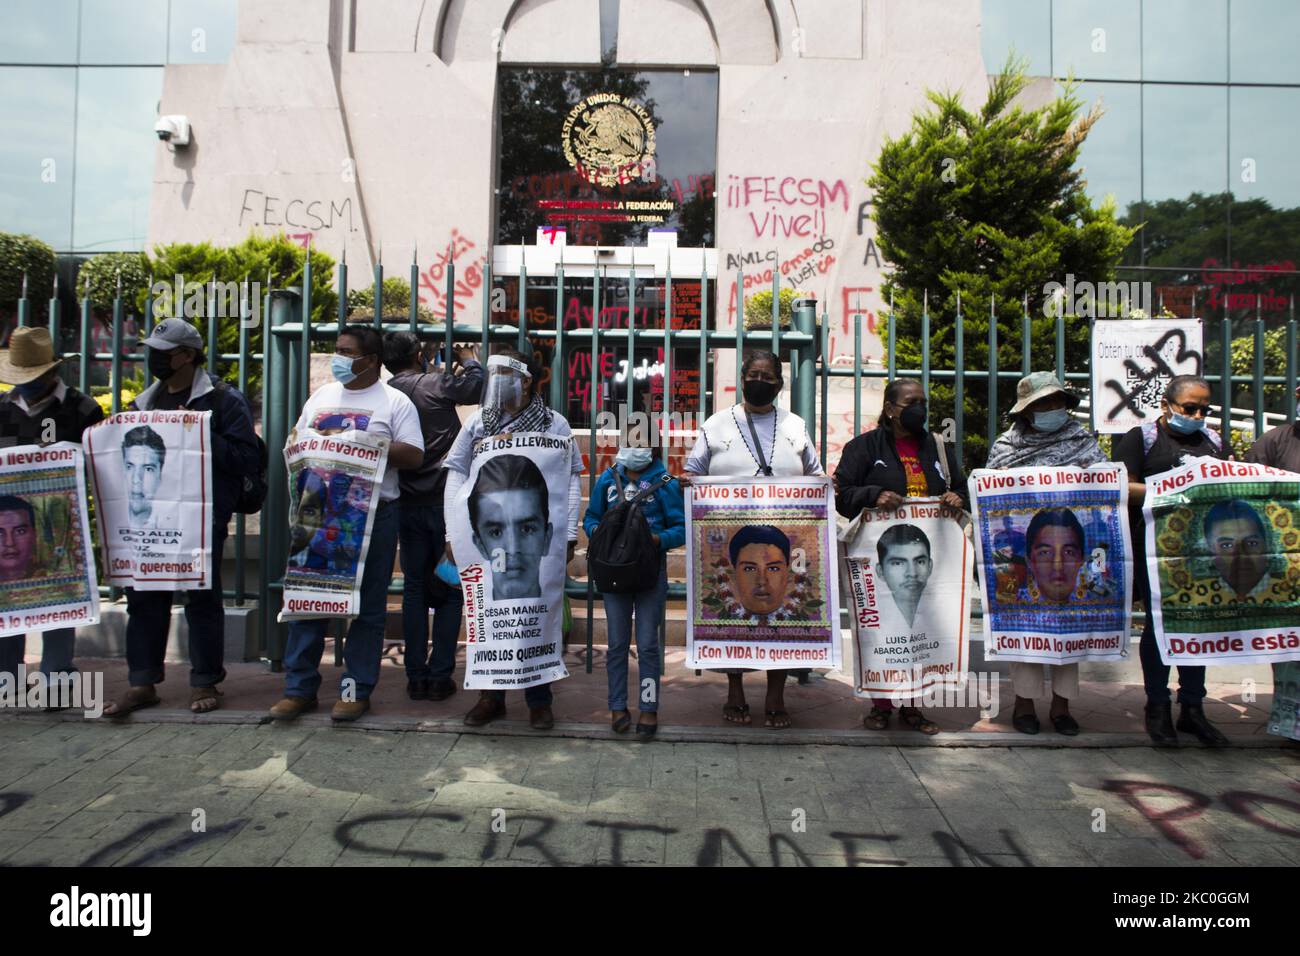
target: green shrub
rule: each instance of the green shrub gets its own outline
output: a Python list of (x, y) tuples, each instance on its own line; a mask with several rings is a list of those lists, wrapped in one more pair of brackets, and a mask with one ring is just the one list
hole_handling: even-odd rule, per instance
[(27, 277), (28, 295), (31, 304), (33, 321), (43, 320), (48, 310), (48, 301), (52, 294), (56, 259), (54, 251), (49, 245), (29, 235), (0, 232), (0, 313), (7, 315), (16, 313), (18, 300), (22, 294), (24, 273)]
[(144, 306), (144, 298), (150, 286), (150, 263), (144, 253), (104, 253), (91, 257), (80, 266), (76, 280), (76, 294), (79, 301), (88, 294), (94, 309), (111, 309), (116, 293), (118, 277), (120, 273), (125, 310), (129, 313), (142, 313)]
[[(745, 329), (771, 328), (772, 312), (772, 294), (769, 288), (755, 293), (745, 302)], [(784, 287), (780, 289), (778, 311), (780, 328), (788, 329), (792, 320), (792, 302), (796, 299), (810, 294), (792, 288)]]
[[(409, 318), (409, 311), (411, 290), (409, 282), (400, 277), (386, 277), (382, 283), (382, 315), (389, 320), (399, 316), (404, 319)], [(374, 288), (373, 283), (365, 288), (349, 289), (347, 293), (348, 322), (371, 322), (374, 318)], [(418, 304), (417, 309), (419, 321), (429, 323), (440, 321), (426, 305)]]

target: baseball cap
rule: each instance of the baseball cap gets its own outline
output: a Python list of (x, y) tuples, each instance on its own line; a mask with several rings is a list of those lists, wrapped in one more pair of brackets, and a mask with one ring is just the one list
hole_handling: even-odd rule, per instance
[(196, 328), (180, 319), (168, 318), (158, 323), (147, 338), (143, 340), (142, 344), (151, 348), (169, 350), (179, 347), (184, 347), (202, 351), (204, 347), (204, 340)]

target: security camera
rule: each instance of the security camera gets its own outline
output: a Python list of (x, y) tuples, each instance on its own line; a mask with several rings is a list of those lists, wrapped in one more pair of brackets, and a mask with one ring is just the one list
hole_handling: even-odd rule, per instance
[(190, 144), (190, 123), (187, 117), (183, 115), (164, 115), (159, 117), (154, 127), (154, 131), (159, 139), (175, 147), (183, 147)]

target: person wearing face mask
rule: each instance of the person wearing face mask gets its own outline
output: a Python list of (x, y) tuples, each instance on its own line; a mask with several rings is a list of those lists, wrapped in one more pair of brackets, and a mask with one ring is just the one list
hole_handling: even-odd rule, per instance
[(1154, 633), (1146, 558), (1142, 556), (1145, 533), (1142, 506), (1146, 492), (1146, 481), (1152, 476), (1193, 462), (1200, 457), (1231, 459), (1231, 454), (1218, 433), (1206, 424), (1212, 410), (1210, 385), (1203, 377), (1181, 374), (1170, 379), (1161, 401), (1161, 416), (1157, 421), (1134, 427), (1114, 444), (1112, 457), (1128, 469), (1131, 538), (1135, 554), (1134, 593), (1145, 605), (1145, 620), (1139, 649), (1147, 700), (1144, 719), (1146, 729), (1156, 746), (1178, 746), (1177, 731), (1192, 734), (1207, 746), (1226, 746), (1229, 740), (1207, 720), (1204, 711), (1206, 667), (1178, 665), (1180, 715), (1176, 725), (1173, 721), (1169, 683), (1170, 666), (1163, 663)]
[[(940, 442), (927, 428), (928, 406), (921, 382), (905, 378), (892, 380), (885, 388), (882, 412), (876, 427), (854, 438), (844, 446), (841, 459), (833, 475), (838, 513), (851, 520), (867, 509), (894, 511), (908, 498), (940, 498), (945, 509), (954, 515), (969, 508), (967, 481), (952, 443), (943, 442), (943, 463), (939, 462)], [(890, 698), (876, 698), (863, 723), (868, 729), (885, 730), (895, 706)], [(907, 726), (928, 735), (938, 734), (940, 728), (915, 706), (900, 706), (899, 717)]]
[[(425, 455), (419, 468), (400, 473), (401, 528), (399, 532), (399, 554), (403, 575), (402, 617), (408, 696), (413, 700), (442, 701), (456, 692), (453, 676), (462, 612), (460, 592), (438, 587), (432, 594), (426, 588), (426, 568), (441, 557), (446, 536), (443, 496), (446, 479), (444, 460), (462, 426), (456, 407), (479, 403), (485, 375), (472, 346), (455, 349), (456, 363), (452, 370), (430, 367), (418, 336), (406, 330), (387, 333), (384, 338), (384, 364), (393, 375), (388, 384), (408, 395), (417, 409), (424, 438)], [(431, 642), (428, 610), (431, 604), (434, 612)]]
[[(997, 438), (990, 450), (987, 467), (993, 469), (1058, 466), (1088, 467), (1106, 461), (1094, 435), (1070, 414), (1081, 399), (1069, 390), (1050, 372), (1037, 372), (1021, 379), (1017, 386), (1017, 401), (1010, 411), (1011, 426)], [(1044, 671), (1050, 677), (1052, 689), (1050, 719), (1057, 732), (1069, 736), (1078, 735), (1079, 726), (1069, 712), (1069, 700), (1079, 696), (1079, 664), (1047, 665), (1012, 661), (1010, 668), (1016, 699), (1013, 715), (1013, 726), (1022, 733), (1037, 734), (1040, 728), (1033, 701), (1044, 692)]]
[[(50, 333), (45, 328), (19, 327), (12, 332), (8, 348), (0, 351), (0, 382), (14, 387), (0, 396), (0, 448), (65, 442), (80, 443), (83, 430), (105, 418), (103, 411), (92, 398), (65, 384), (60, 377), (61, 358), (55, 356)], [(43, 632), (40, 671), (46, 675), (71, 673), (74, 669), (75, 628), (60, 628)], [(25, 655), (26, 643), (24, 634), (0, 638), (0, 673), (15, 674)]]
[[(178, 318), (167, 318), (158, 323), (142, 343), (147, 349), (147, 367), (155, 381), (136, 397), (129, 410), (147, 411), (184, 410), (212, 412), (210, 430), (212, 462), (213, 540), (210, 589), (185, 591), (190, 663), (191, 711), (202, 714), (216, 709), (220, 705), (218, 685), (224, 678), (224, 604), (220, 570), (228, 524), (241, 491), (243, 476), (259, 474), (263, 462), (246, 396), (206, 369), (203, 338), (195, 327)], [(174, 591), (139, 591), (128, 588), (126, 641), (130, 688), (120, 699), (106, 706), (105, 715), (119, 716), (160, 702), (154, 687), (164, 679), (164, 663)]]
[[(399, 503), (399, 472), (419, 468), (425, 460), (425, 442), (417, 409), (405, 393), (380, 381), (384, 341), (379, 331), (367, 325), (346, 325), (339, 333), (331, 366), (335, 381), (325, 384), (310, 395), (287, 442), (292, 445), (302, 428), (330, 434), (351, 429), (388, 438), (389, 444), (359, 590), (359, 615), (350, 623), (344, 645), (344, 662), (340, 700), (333, 706), (331, 716), (334, 721), (354, 721), (369, 710), (371, 696), (379, 679), (387, 612), (387, 594), (396, 555), (400, 518)], [(329, 620), (315, 619), (290, 622), (284, 657), (285, 697), (269, 710), (273, 719), (292, 719), (316, 707), (321, 680), (319, 669)]]
[[(687, 485), (691, 476), (765, 477), (821, 476), (824, 472), (804, 419), (776, 405), (783, 383), (781, 358), (767, 350), (752, 350), (744, 358), (741, 370), (741, 403), (711, 415), (705, 422), (684, 467)], [(764, 725), (778, 730), (791, 726), (791, 718), (784, 705), (784, 690), (788, 670), (768, 670)], [(724, 719), (735, 724), (752, 723), (744, 692), (742, 669), (728, 669), (728, 696), (723, 708)]]
[[(659, 622), (667, 598), (666, 552), (685, 544), (685, 518), (683, 494), (675, 478), (642, 502), (641, 507), (661, 556), (658, 578), (636, 593), (602, 593), (607, 621), (607, 657), (608, 703), (613, 731), (624, 734), (629, 728), (631, 717), (627, 708), (628, 660), (634, 613), (639, 677), (639, 714), (635, 733), (646, 738), (656, 733), (660, 675)], [(622, 500), (629, 500), (660, 481), (666, 470), (655, 449), (624, 443), (618, 452), (615, 464), (605, 470), (594, 484), (584, 519), (584, 530), (590, 540), (606, 511)], [(645, 680), (653, 682), (647, 690)]]
[[(469, 475), (475, 444), (483, 438), (506, 433), (539, 432), (572, 440), (572, 430), (564, 416), (548, 408), (537, 390), (539, 371), (529, 356), (511, 348), (502, 348), (488, 358), (486, 386), (481, 410), (466, 420), (445, 459), (447, 474), (444, 495), (444, 512), (454, 506), (457, 494)], [(567, 561), (572, 561), (576, 545), (581, 500), (580, 477), (583, 467), (583, 456), (576, 443), (571, 441), (571, 473), (567, 496)], [(549, 730), (554, 726), (552, 689), (548, 683), (530, 685), (524, 689), (525, 702), (530, 714), (530, 726), (537, 730)], [(467, 726), (481, 726), (506, 715), (505, 690), (481, 690), (479, 699), (463, 719)], [(455, 561), (449, 540), (445, 547), (446, 558)]]

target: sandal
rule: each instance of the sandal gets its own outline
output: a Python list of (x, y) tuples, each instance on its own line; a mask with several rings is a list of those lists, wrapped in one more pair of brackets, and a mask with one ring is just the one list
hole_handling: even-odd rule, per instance
[(927, 735), (935, 735), (941, 730), (936, 723), (925, 718), (919, 708), (913, 707), (899, 707), (900, 720), (909, 727)]
[(729, 722), (747, 725), (751, 723), (750, 709), (748, 704), (736, 705), (728, 703), (723, 705), (723, 718)]
[(222, 693), (216, 686), (206, 686), (191, 688), (190, 708), (192, 713), (199, 714), (211, 712), (219, 708)]
[(137, 710), (157, 705), (161, 702), (152, 685), (137, 687), (132, 687), (119, 699), (110, 703), (108, 707), (112, 708), (111, 713), (106, 707), (104, 715), (113, 718), (123, 717)]
[(879, 731), (887, 729), (892, 711), (873, 706), (870, 712), (864, 716), (863, 721), (864, 726), (868, 729)]
[(631, 726), (630, 711), (624, 710), (611, 720), (611, 727), (612, 731), (619, 734), (623, 734), (627, 732)]
[(765, 723), (765, 727), (776, 729), (784, 729), (790, 727), (792, 723), (790, 716), (786, 710), (768, 710), (764, 712), (766, 716)]

